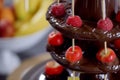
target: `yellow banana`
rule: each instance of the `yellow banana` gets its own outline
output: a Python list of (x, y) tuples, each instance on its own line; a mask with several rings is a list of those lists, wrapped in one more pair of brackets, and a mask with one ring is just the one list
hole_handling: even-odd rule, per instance
[(49, 24), (46, 20), (46, 12), (49, 6), (53, 1), (54, 0), (42, 0), (41, 3), (41, 5), (39, 9), (35, 15), (34, 15), (30, 21), (26, 23), (21, 26), (20, 27), (16, 32), (15, 36), (21, 36), (30, 34), (41, 30), (47, 27)]
[(21, 21), (25, 21), (29, 20), (39, 7), (40, 3), (41, 5), (41, 0), (35, 0), (37, 1), (31, 0), (29, 0), (29, 9), (30, 10), (26, 11), (25, 6), (25, 0), (13, 0), (15, 12), (17, 19)]

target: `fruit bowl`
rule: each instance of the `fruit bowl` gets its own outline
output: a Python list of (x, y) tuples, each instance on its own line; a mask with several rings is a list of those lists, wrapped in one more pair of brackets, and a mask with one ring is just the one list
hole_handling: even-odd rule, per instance
[[(54, 1), (50, 0), (47, 1), (43, 0), (36, 0), (39, 2), (34, 2), (33, 0), (29, 2), (29, 6), (28, 12), (24, 7), (26, 4), (24, 0), (13, 0), (13, 10), (7, 8), (3, 6), (2, 10), (1, 8), (2, 14), (0, 21), (0, 49), (6, 49), (11, 51), (18, 52), (26, 50), (30, 48), (39, 42), (41, 41), (44, 36), (50, 29), (49, 27), (48, 29), (49, 24), (46, 20), (45, 16), (49, 5)], [(7, 15), (8, 12), (8, 17)], [(12, 32), (11, 30), (12, 28)]]
[(1, 50), (5, 49), (16, 52), (18, 52), (26, 50), (30, 48), (42, 40), (42, 38), (46, 35), (44, 34), (48, 34), (47, 33), (50, 29), (51, 28), (46, 28), (42, 30), (39, 30), (39, 31), (29, 35), (16, 37), (8, 38), (0, 38), (0, 49), (3, 49)]

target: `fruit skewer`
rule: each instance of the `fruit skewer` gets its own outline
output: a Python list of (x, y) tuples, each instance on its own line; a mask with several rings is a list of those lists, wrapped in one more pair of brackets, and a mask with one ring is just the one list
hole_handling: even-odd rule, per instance
[[(73, 37), (72, 42), (72, 47), (74, 49), (72, 49), (74, 53), (75, 48), (74, 50), (75, 43), (75, 39)], [(74, 16), (74, 0), (72, 0), (72, 16)]]
[(97, 28), (102, 29), (100, 30), (108, 31), (112, 30), (113, 26), (113, 24), (111, 20), (107, 17), (106, 16), (106, 5), (105, 0), (101, 0), (101, 2), (102, 6), (101, 4), (102, 10), (102, 19), (100, 19), (97, 23)]
[[(68, 80), (72, 79), (73, 80), (80, 80), (78, 79), (80, 78), (75, 76), (76, 71), (71, 72), (73, 73), (73, 76), (68, 78)], [(72, 42), (72, 51), (74, 55), (75, 47), (75, 39), (73, 37)], [(74, 0), (72, 0), (72, 16), (74, 16)]]

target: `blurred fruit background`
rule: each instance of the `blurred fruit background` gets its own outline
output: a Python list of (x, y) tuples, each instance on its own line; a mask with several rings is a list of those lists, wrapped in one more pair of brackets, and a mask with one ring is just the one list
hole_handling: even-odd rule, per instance
[[(5, 54), (7, 55), (9, 54), (10, 56), (13, 55), (21, 60), (17, 62), (19, 62), (22, 61), (27, 58), (33, 56), (35, 56), (35, 53), (39, 54), (43, 52), (45, 52), (45, 47), (47, 38), (46, 37), (49, 31), (50, 33), (51, 29), (51, 28), (49, 24), (46, 20), (45, 15), (49, 5), (55, 0), (0, 0), (0, 56), (2, 55), (5, 57), (6, 57)], [(0, 74), (5, 75), (5, 76), (11, 73), (12, 71), (5, 71), (1, 72), (2, 69), (4, 65), (2, 66), (0, 66)], [(4, 61), (0, 59), (1, 60), (0, 64), (4, 62)], [(5, 79), (1, 79), (1, 75), (0, 78), (0, 80), (3, 80)], [(7, 53), (2, 53), (5, 52)], [(7, 58), (3, 58), (5, 59)], [(6, 66), (5, 68), (7, 68)], [(13, 68), (11, 69), (13, 70)]]

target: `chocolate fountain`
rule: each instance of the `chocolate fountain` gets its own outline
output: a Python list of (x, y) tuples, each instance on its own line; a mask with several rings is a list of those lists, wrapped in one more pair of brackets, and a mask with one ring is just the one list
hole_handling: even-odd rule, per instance
[[(70, 0), (60, 0), (59, 3), (62, 3), (64, 6), (65, 11), (63, 15), (57, 16), (54, 15), (51, 10), (53, 5), (58, 3), (57, 1), (52, 4), (51, 5), (48, 10), (46, 16), (46, 18), (54, 29), (55, 29), (55, 32), (59, 31), (62, 34), (63, 38), (63, 43), (60, 45), (53, 45), (48, 42), (47, 49), (47, 50), (56, 61), (67, 68), (73, 71), (76, 71), (79, 76), (80, 80), (119, 80), (120, 76), (120, 47), (117, 45), (120, 45), (119, 38), (120, 40), (120, 29), (119, 25), (120, 23), (119, 21), (120, 17), (118, 17), (119, 15), (118, 3), (117, 1), (119, 0), (74, 0), (75, 2), (74, 6), (73, 8), (72, 5), (72, 1)], [(66, 52), (69, 47), (72, 46), (73, 44), (73, 48), (76, 45), (80, 47), (82, 51), (82, 58), (74, 62), (70, 62), (66, 57)], [(107, 54), (102, 54), (101, 54), (100, 50), (105, 48), (105, 46), (106, 46), (114, 51), (115, 55), (115, 56), (108, 59), (112, 59), (114, 58), (114, 60), (111, 60), (106, 59), (105, 58), (106, 62), (102, 61), (103, 58), (98, 59), (97, 56), (99, 52), (100, 54), (100, 56), (109, 55)], [(80, 27), (77, 27), (66, 23), (66, 19), (67, 20), (69, 16), (73, 14), (73, 9), (74, 7), (74, 15), (76, 15), (80, 17), (82, 21), (82, 23)], [(99, 25), (99, 20), (105, 21), (108, 19), (110, 20), (107, 20), (112, 22), (110, 23), (106, 23), (104, 24), (108, 24), (107, 28), (100, 28), (96, 27)], [(103, 44), (107, 41), (107, 45)], [(102, 24), (105, 22), (100, 22), (100, 24)], [(110, 51), (108, 50), (107, 50), (107, 53)], [(113, 26), (110, 28), (111, 25)], [(101, 2), (104, 1), (104, 3)], [(106, 51), (106, 50), (107, 49), (103, 50)], [(106, 53), (104, 52), (103, 52), (101, 53)]]

